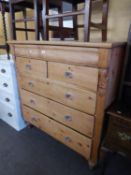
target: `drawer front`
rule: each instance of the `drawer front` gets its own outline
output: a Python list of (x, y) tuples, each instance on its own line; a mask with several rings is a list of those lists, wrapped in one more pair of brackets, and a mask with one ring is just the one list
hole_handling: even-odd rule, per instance
[(98, 78), (98, 69), (94, 68), (85, 67), (80, 66), (66, 65), (68, 64), (55, 63), (49, 62), (48, 65), (48, 75), (50, 79), (62, 81), (76, 85), (90, 90), (95, 91), (97, 90)]
[(47, 74), (47, 66), (45, 61), (38, 60), (26, 58), (23, 58), (17, 57), (16, 62), (17, 69), (20, 74), (25, 75), (29, 75), (34, 77), (45, 78), (46, 78)]
[(86, 112), (90, 114), (94, 114), (95, 113), (96, 99), (96, 94), (90, 91), (88, 91), (77, 88), (71, 86), (67, 86), (63, 84), (59, 84), (55, 82), (47, 80), (46, 79), (42, 81), (33, 78), (29, 78), (21, 77), (20, 81), (21, 85), (21, 87), (25, 89), (38, 94), (44, 96), (61, 103), (66, 105), (70, 107), (72, 107), (81, 111)]
[(53, 120), (33, 110), (23, 106), (23, 110), (24, 116), (26, 121), (33, 124), (34, 125), (47, 133), (56, 139), (68, 146), (82, 155), (87, 159), (90, 157), (91, 141), (91, 140), (84, 136), (76, 132), (61, 124), (60, 124)]
[(56, 46), (41, 46), (41, 58), (43, 58), (49, 61), (57, 62), (62, 63), (68, 63), (76, 65), (82, 65), (94, 67), (98, 67), (99, 61), (99, 49), (89, 48), (74, 47)]
[(58, 103), (50, 100), (46, 98), (36, 95), (24, 90), (21, 90), (21, 95), (22, 103), (48, 116), (59, 122), (64, 124), (64, 125), (68, 126), (73, 129), (87, 136), (92, 137), (93, 135), (94, 121), (94, 117), (84, 113), (65, 106)]

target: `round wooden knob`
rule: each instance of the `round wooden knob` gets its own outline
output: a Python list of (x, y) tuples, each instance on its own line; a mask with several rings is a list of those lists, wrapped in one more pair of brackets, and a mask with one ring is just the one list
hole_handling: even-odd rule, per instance
[(65, 121), (72, 121), (72, 117), (68, 115), (64, 116)]
[(68, 78), (72, 79), (73, 77), (73, 76), (72, 72), (65, 72), (64, 75), (67, 79)]
[(67, 137), (64, 137), (64, 141), (67, 142), (71, 142), (72, 141), (70, 137), (69, 136), (65, 136)]

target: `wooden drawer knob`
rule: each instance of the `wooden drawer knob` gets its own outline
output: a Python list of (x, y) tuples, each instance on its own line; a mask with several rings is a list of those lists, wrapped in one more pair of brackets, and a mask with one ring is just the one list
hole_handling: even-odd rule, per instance
[(64, 137), (64, 141), (69, 143), (70, 142), (72, 141), (70, 137), (69, 136), (65, 136), (67, 137)]
[(68, 93), (66, 93), (65, 96), (66, 99), (68, 99), (72, 100), (73, 99), (72, 94)]
[(33, 122), (37, 122), (37, 119), (34, 117), (32, 117), (31, 120)]
[(30, 98), (30, 103), (34, 105), (35, 105), (35, 100), (31, 99)]
[(70, 72), (65, 72), (64, 75), (67, 79), (68, 78), (72, 79), (73, 78), (73, 74)]
[(30, 81), (29, 83), (28, 81), (28, 85), (31, 87), (35, 86), (32, 84), (34, 83)]
[(31, 70), (32, 68), (30, 64), (26, 64), (25, 67), (27, 70)]
[(65, 121), (72, 121), (72, 117), (68, 115), (64, 116)]
[(7, 83), (3, 83), (4, 88), (5, 87), (8, 87), (8, 84)]
[(6, 73), (6, 70), (5, 69), (1, 69), (1, 73)]

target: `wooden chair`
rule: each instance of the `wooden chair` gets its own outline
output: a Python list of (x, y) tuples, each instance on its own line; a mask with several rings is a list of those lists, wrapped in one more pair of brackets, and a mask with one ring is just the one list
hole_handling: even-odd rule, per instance
[[(11, 22), (12, 38), (14, 40), (16, 40), (17, 39), (16, 34), (17, 31), (20, 31), (25, 32), (25, 37), (27, 41), (28, 39), (28, 32), (35, 32), (35, 39), (38, 40), (40, 39), (41, 26), (40, 28), (39, 23), (39, 16), (40, 18), (39, 12), (40, 14), (39, 4), (38, 0), (10, 0), (10, 10)], [(27, 13), (26, 12), (27, 8), (32, 9), (34, 9), (34, 16), (30, 18), (27, 17)], [(27, 22), (31, 22), (29, 21), (34, 21), (35, 25), (35, 29), (29, 29), (27, 26)], [(18, 19), (18, 21), (15, 17), (15, 13), (17, 12), (22, 12), (23, 14), (23, 19)], [(16, 28), (16, 23), (22, 23), (20, 22), (24, 22), (24, 28)]]
[(0, 45), (0, 49), (5, 50), (6, 50), (7, 56), (9, 60), (9, 45), (7, 43), (8, 38), (7, 37), (7, 31), (6, 26), (5, 13), (8, 12), (8, 2), (7, 2), (0, 0), (0, 11), (2, 18), (3, 27), (4, 35), (4, 40), (5, 40), (3, 44)]
[[(64, 1), (69, 3), (72, 4), (72, 12), (68, 12), (62, 13), (62, 8), (61, 4), (62, 0), (56, 0), (53, 4), (53, 0), (42, 0), (43, 2), (43, 15), (42, 13), (43, 21), (44, 35), (44, 39), (47, 40), (49, 39), (49, 31), (51, 27), (49, 25), (49, 20), (58, 18), (59, 20), (59, 29), (57, 26), (57, 33), (61, 33), (61, 38), (63, 41), (64, 35), (64, 31), (67, 33), (65, 28), (63, 26), (63, 18), (66, 17), (72, 16), (73, 18), (73, 27), (71, 33), (73, 30), (74, 34), (74, 39), (77, 40), (78, 38), (78, 28), (84, 27), (84, 41), (86, 42), (90, 40), (90, 32), (92, 27), (99, 29), (102, 33), (102, 41), (106, 41), (107, 39), (107, 26), (108, 12), (109, 0), (76, 0), (78, 1), (72, 0), (64, 0)], [(93, 3), (97, 3), (98, 1), (102, 1), (102, 21), (101, 23), (97, 23), (91, 22), (92, 6)], [(51, 5), (56, 6), (58, 9), (59, 14), (51, 15), (49, 14), (49, 10), (51, 7)], [(78, 25), (78, 21), (77, 19), (78, 15), (84, 15), (84, 25)], [(80, 10), (77, 10), (77, 6), (79, 3), (83, 3), (84, 1), (85, 5), (84, 9)]]

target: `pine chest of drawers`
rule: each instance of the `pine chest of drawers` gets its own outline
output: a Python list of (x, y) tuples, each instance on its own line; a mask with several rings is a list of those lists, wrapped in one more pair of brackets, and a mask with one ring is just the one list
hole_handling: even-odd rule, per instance
[(16, 60), (17, 73), (19, 82), (19, 87), (21, 96), (22, 106), (24, 117), (27, 122), (32, 124), (44, 131), (53, 137), (74, 150), (86, 158), (90, 165), (94, 166), (96, 164), (99, 151), (101, 137), (101, 133), (105, 110), (112, 102), (114, 100), (121, 66), (122, 62), (125, 45), (122, 43), (115, 44), (109, 43), (88, 43), (52, 42), (48, 41), (43, 42), (37, 41), (32, 42), (26, 41), (27, 42), (11, 41), (10, 44)]

